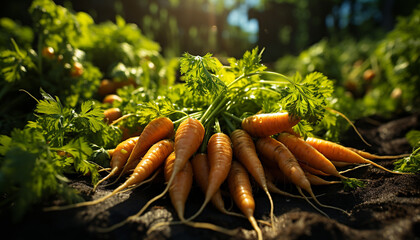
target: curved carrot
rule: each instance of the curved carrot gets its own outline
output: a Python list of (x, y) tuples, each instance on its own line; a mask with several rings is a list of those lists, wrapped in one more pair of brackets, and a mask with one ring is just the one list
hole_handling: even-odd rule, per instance
[(251, 135), (255, 137), (264, 137), (273, 135), (289, 129), (296, 125), (300, 121), (299, 119), (289, 115), (287, 112), (283, 112), (279, 113), (257, 114), (243, 119), (242, 124), (242, 128), (246, 131)]
[(307, 142), (301, 138), (295, 136), (288, 133), (280, 133), (277, 138), (277, 140), (284, 144), (296, 158), (312, 167), (330, 175), (346, 179), (346, 177), (342, 176), (328, 158), (327, 158), (321, 153)]
[(241, 129), (238, 129), (233, 131), (230, 135), (233, 147), (233, 149), (236, 159), (238, 159), (248, 171), (255, 180), (264, 191), (266, 194), (269, 200), (271, 208), (270, 209), (270, 216), (273, 228), (274, 226), (274, 205), (270, 194), (268, 188), (263, 166), (259, 158), (258, 157), (254, 143), (250, 135), (246, 131)]
[(140, 159), (146, 152), (151, 146), (160, 140), (171, 137), (173, 133), (174, 128), (173, 123), (169, 118), (165, 117), (159, 117), (149, 122), (143, 130), (140, 136), (123, 169), (120, 176), (133, 167), (132, 163), (140, 160)]
[(248, 174), (246, 170), (242, 165), (242, 164), (236, 161), (232, 161), (231, 168), (228, 177), (228, 186), (232, 197), (234, 201), (238, 207), (248, 219), (251, 224), (257, 233), (257, 239), (262, 240), (263, 238), (261, 229), (260, 229), (254, 216), (255, 205), (255, 201), (252, 194), (252, 190)]
[(126, 163), (129, 156), (132, 151), (138, 140), (138, 137), (132, 137), (118, 144), (116, 148), (112, 150), (108, 150), (108, 154), (109, 152), (112, 157), (110, 163), (111, 170), (109, 174), (96, 183), (94, 187), (93, 186), (93, 190), (94, 192), (99, 184), (100, 184), (111, 177), (119, 173), (123, 168)]
[(191, 217), (187, 221), (191, 220), (198, 216), (204, 209), (208, 202), (212, 199), (213, 195), (217, 192), (222, 184), (228, 176), (233, 154), (231, 146), (231, 140), (226, 134), (222, 133), (214, 133), (210, 138), (207, 145), (207, 151), (209, 163), (210, 170), (209, 171), (208, 184), (205, 195), (205, 199), (200, 209)]
[[(178, 216), (181, 221), (185, 221), (184, 215), (185, 205), (186, 201), (191, 189), (193, 181), (193, 172), (191, 164), (188, 160), (184, 167), (174, 178), (172, 186), (169, 189), (169, 194), (172, 204), (177, 212)], [(172, 152), (166, 160), (164, 168), (164, 172), (165, 180), (168, 182), (172, 175), (174, 162), (175, 158), (175, 152)]]
[(368, 163), (385, 171), (397, 174), (406, 174), (408, 173), (396, 172), (388, 169), (370, 160), (364, 158), (355, 152), (339, 144), (329, 141), (316, 138), (308, 138), (306, 141), (309, 145), (315, 148), (327, 158), (333, 161), (343, 162), (356, 163)]
[(174, 143), (170, 140), (162, 140), (152, 146), (139, 163), (134, 170), (130, 177), (122, 184), (112, 192), (105, 196), (101, 198), (92, 201), (73, 204), (72, 205), (51, 207), (44, 210), (63, 210), (77, 207), (94, 205), (103, 201), (111, 197), (120, 192), (128, 187), (138, 184), (144, 180), (152, 174), (164, 161), (167, 157), (174, 149)]

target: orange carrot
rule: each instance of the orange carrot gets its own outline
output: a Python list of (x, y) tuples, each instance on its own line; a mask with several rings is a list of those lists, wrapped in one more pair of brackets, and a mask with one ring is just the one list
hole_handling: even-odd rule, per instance
[(330, 206), (325, 205), (319, 202), (313, 192), (309, 181), (306, 177), (303, 171), (295, 157), (287, 147), (280, 142), (274, 139), (269, 137), (265, 137), (257, 140), (256, 144), (258, 152), (264, 157), (268, 160), (273, 161), (277, 163), (279, 167), (289, 180), (296, 185), (300, 193), (305, 199), (311, 205), (322, 214), (328, 217), (325, 213), (312, 204), (305, 196), (301, 190), (302, 188), (309, 193), (311, 197), (315, 200), (318, 205), (325, 207), (336, 209), (341, 211), (345, 210), (340, 209)]
[(279, 113), (257, 114), (243, 119), (242, 124), (242, 129), (248, 132), (251, 136), (258, 137), (264, 137), (273, 135), (289, 129), (296, 125), (300, 121), (299, 119), (289, 115), (287, 112), (283, 112)]
[(328, 159), (316, 149), (306, 142), (301, 138), (295, 136), (288, 133), (282, 133), (278, 135), (277, 140), (284, 144), (296, 158), (312, 167), (321, 171), (327, 174), (341, 178), (347, 178), (340, 174), (330, 160)]
[[(208, 181), (209, 175), (209, 173), (210, 169), (207, 157), (207, 154), (203, 153), (198, 153), (200, 154), (196, 154), (191, 160), (191, 163), (193, 168), (194, 178), (198, 185), (200, 187), (204, 194), (206, 193), (209, 180)], [(217, 191), (213, 196), (211, 200), (212, 204), (221, 212), (228, 215), (237, 216), (243, 217), (244, 216), (237, 213), (228, 211), (225, 207), (224, 201), (220, 190), (217, 190)]]
[(339, 144), (329, 141), (316, 138), (307, 138), (306, 143), (315, 148), (327, 158), (333, 161), (343, 162), (356, 163), (368, 163), (385, 171), (397, 174), (406, 174), (408, 173), (396, 172), (388, 169), (376, 163), (362, 157), (355, 152)]
[(159, 199), (165, 195), (168, 191), (174, 179), (178, 172), (182, 170), (187, 162), (199, 148), (203, 140), (205, 132), (204, 126), (202, 125), (200, 121), (192, 118), (188, 118), (181, 122), (175, 134), (175, 143), (174, 145), (175, 157), (172, 174), (168, 181), (167, 185), (163, 192), (148, 201), (138, 213), (132, 216), (126, 220), (127, 222), (130, 218), (134, 218), (141, 215), (153, 202)]
[(72, 205), (53, 207), (48, 208), (45, 210), (63, 210), (77, 207), (93, 205), (101, 202), (111, 197), (125, 189), (131, 186), (136, 185), (140, 183), (152, 174), (164, 161), (170, 154), (174, 149), (174, 143), (170, 140), (162, 140), (152, 146), (139, 163), (134, 170), (134, 171), (128, 179), (111, 193), (101, 198), (92, 201), (73, 204)]
[(169, 118), (165, 117), (159, 117), (149, 122), (143, 130), (140, 136), (123, 169), (120, 176), (124, 174), (129, 170), (132, 169), (133, 165), (135, 166), (135, 162), (140, 160), (140, 159), (146, 152), (151, 146), (160, 140), (171, 137), (173, 133), (174, 128), (173, 123)]
[(173, 152), (174, 148), (174, 143), (170, 140), (165, 139), (158, 142), (151, 147), (136, 166), (133, 172), (127, 180), (121, 185), (112, 192), (116, 193), (130, 186), (141, 182), (151, 175), (159, 166), (163, 164), (164, 160)]
[(121, 117), (122, 117), (122, 113), (120, 109), (118, 108), (109, 108), (104, 111), (104, 120), (107, 124), (111, 124), (114, 121)]
[(200, 209), (191, 217), (187, 220), (189, 221), (193, 219), (199, 215), (204, 209), (207, 204), (212, 198), (214, 194), (218, 191), (221, 185), (227, 177), (231, 165), (233, 152), (232, 151), (230, 138), (224, 133), (214, 133), (210, 138), (207, 145), (207, 151), (209, 163), (209, 171), (208, 184), (205, 195), (205, 199)]
[[(188, 160), (184, 167), (174, 178), (172, 186), (169, 189), (169, 194), (172, 204), (177, 212), (178, 216), (181, 221), (185, 221), (184, 215), (185, 205), (188, 196), (192, 186), (193, 178), (193, 172), (191, 164)], [(175, 158), (175, 152), (171, 152), (173, 153), (167, 158), (165, 163), (164, 172), (165, 180), (168, 182), (172, 175), (174, 162)]]
[(273, 228), (274, 226), (274, 205), (270, 194), (268, 189), (265, 175), (263, 167), (259, 158), (258, 157), (254, 143), (250, 135), (246, 131), (241, 129), (237, 129), (230, 134), (234, 152), (236, 159), (238, 159), (264, 191), (266, 194), (269, 200), (271, 208), (270, 211), (270, 216)]
[(378, 155), (367, 152), (353, 148), (347, 147), (349, 149), (355, 152), (362, 157), (370, 160), (383, 159), (395, 159), (407, 157), (411, 154), (390, 155)]
[(257, 233), (257, 238), (261, 240), (263, 239), (261, 229), (260, 229), (254, 216), (255, 205), (255, 201), (252, 194), (252, 190), (248, 174), (246, 170), (242, 165), (242, 164), (236, 161), (232, 161), (231, 168), (228, 177), (228, 186), (232, 197), (237, 206), (248, 219), (251, 224)]
[(112, 157), (110, 163), (111, 170), (109, 174), (96, 183), (97, 184), (93, 187), (93, 191), (95, 191), (98, 185), (102, 183), (102, 182), (119, 173), (123, 168), (126, 163), (129, 156), (131, 152), (136, 144), (138, 140), (138, 137), (133, 137), (124, 141), (117, 145), (117, 147), (110, 152), (110, 150), (108, 151)]
[(269, 137), (257, 139), (256, 146), (259, 154), (267, 160), (276, 163), (280, 169), (285, 175), (288, 179), (296, 185), (308, 191), (309, 192), (311, 188), (310, 184), (306, 177), (305, 177), (304, 173), (293, 154), (280, 142), (274, 139)]

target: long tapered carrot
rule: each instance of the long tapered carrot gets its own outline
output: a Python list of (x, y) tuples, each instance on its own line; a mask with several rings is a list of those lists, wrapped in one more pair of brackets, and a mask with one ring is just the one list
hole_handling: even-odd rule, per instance
[(280, 169), (289, 180), (296, 185), (306, 190), (310, 190), (311, 187), (309, 182), (305, 176), (304, 173), (295, 157), (289, 150), (289, 149), (280, 142), (274, 139), (269, 137), (259, 138), (256, 142), (256, 147), (259, 154), (267, 160), (277, 164)]
[[(209, 173), (210, 169), (206, 153), (199, 153), (194, 156), (191, 160), (191, 164), (192, 164), (195, 182), (196, 182), (203, 192), (204, 194), (206, 193), (209, 180)], [(245, 217), (245, 216), (235, 212), (228, 211), (225, 207), (224, 201), (220, 189), (212, 197), (211, 201), (215, 208), (221, 212), (228, 215), (240, 217)]]
[[(186, 201), (191, 189), (193, 181), (193, 172), (191, 164), (188, 160), (184, 167), (174, 178), (172, 186), (169, 189), (169, 195), (173, 206), (176, 211), (178, 216), (181, 221), (185, 221), (184, 215), (185, 205)], [(175, 158), (175, 151), (166, 159), (164, 170), (165, 181), (169, 181), (172, 175), (174, 162)]]
[(47, 208), (44, 210), (63, 210), (77, 207), (88, 206), (96, 204), (101, 202), (115, 195), (125, 189), (131, 186), (136, 185), (140, 183), (151, 175), (159, 167), (174, 149), (174, 143), (170, 140), (161, 140), (152, 146), (135, 168), (133, 173), (130, 176), (125, 182), (115, 189), (109, 194), (101, 198), (92, 201), (79, 203), (63, 206), (59, 206)]
[(290, 151), (298, 160), (307, 164), (311, 167), (319, 170), (327, 174), (341, 178), (347, 178), (340, 174), (330, 160), (303, 139), (295, 136), (288, 133), (280, 133), (277, 138), (277, 140), (284, 144)]
[(255, 206), (255, 201), (252, 194), (252, 190), (249, 177), (247, 171), (242, 165), (242, 164), (236, 161), (232, 161), (231, 168), (228, 177), (228, 186), (232, 197), (234, 201), (238, 207), (248, 219), (251, 224), (257, 233), (257, 238), (261, 240), (263, 239), (262, 232), (254, 216)]
[(279, 113), (258, 114), (245, 118), (242, 122), (242, 129), (248, 132), (251, 136), (258, 137), (264, 137), (273, 135), (289, 129), (296, 125), (300, 120), (297, 118), (290, 115), (286, 112)]
[(274, 226), (274, 206), (272, 198), (268, 189), (267, 184), (266, 178), (264, 173), (264, 169), (260, 160), (258, 157), (254, 143), (250, 135), (244, 130), (240, 129), (235, 129), (230, 135), (232, 143), (234, 154), (237, 160), (242, 163), (251, 175), (259, 185), (264, 191), (269, 199), (270, 205), (270, 217), (273, 228)]
[(390, 170), (370, 160), (364, 158), (355, 152), (339, 144), (329, 141), (321, 139), (315, 138), (309, 138), (305, 140), (307, 143), (316, 149), (326, 157), (332, 161), (344, 162), (355, 163), (368, 163), (385, 171), (397, 174), (408, 174), (406, 173), (398, 172)]
[(268, 137), (258, 139), (256, 143), (257, 151), (268, 160), (276, 162), (282, 171), (291, 182), (295, 184), (302, 196), (304, 196), (306, 201), (314, 207), (318, 211), (323, 215), (329, 217), (325, 213), (311, 203), (303, 194), (300, 189), (307, 191), (317, 204), (321, 206), (338, 210), (342, 211), (346, 213), (344, 210), (331, 206), (324, 205), (318, 201), (312, 190), (310, 183), (292, 152), (284, 145), (280, 142), (275, 139)]
[(174, 149), (174, 145), (173, 141), (165, 139), (160, 141), (156, 143), (150, 148), (137, 165), (133, 172), (130, 176), (124, 183), (114, 190), (115, 193), (129, 186), (137, 183), (142, 181), (153, 173), (158, 167), (162, 165), (164, 161), (171, 153)]
[(123, 168), (127, 161), (127, 160), (138, 140), (138, 137), (132, 137), (118, 144), (116, 148), (112, 150), (112, 155), (110, 163), (111, 170), (109, 174), (96, 183), (94, 187), (93, 186), (93, 190), (94, 192), (99, 184), (100, 184), (111, 177), (112, 177), (118, 174)]
[(166, 138), (170, 138), (172, 136), (174, 129), (173, 122), (169, 118), (165, 117), (160, 117), (155, 119), (148, 123), (141, 133), (137, 142), (127, 161), (127, 162), (122, 171), (121, 174), (124, 174), (132, 166), (132, 162), (138, 161), (147, 151), (152, 145), (161, 140)]
[[(193, 118), (188, 118), (181, 122), (175, 134), (175, 141), (174, 146), (175, 158), (173, 166), (172, 176), (170, 177), (166, 186), (164, 190), (159, 194), (147, 202), (139, 212), (132, 216), (127, 218), (125, 222), (131, 219), (141, 215), (153, 202), (163, 197), (168, 191), (177, 173), (182, 170), (187, 162), (199, 148), (203, 140), (205, 132), (205, 128), (200, 121)], [(117, 227), (122, 226), (120, 223)]]
[(208, 185), (206, 190), (204, 202), (198, 211), (192, 216), (187, 220), (189, 221), (193, 219), (199, 215), (204, 209), (207, 204), (212, 198), (214, 194), (218, 191), (220, 187), (227, 177), (229, 173), (230, 166), (232, 161), (233, 154), (230, 137), (223, 133), (214, 133), (210, 138), (207, 145), (207, 151), (209, 163), (209, 170)]

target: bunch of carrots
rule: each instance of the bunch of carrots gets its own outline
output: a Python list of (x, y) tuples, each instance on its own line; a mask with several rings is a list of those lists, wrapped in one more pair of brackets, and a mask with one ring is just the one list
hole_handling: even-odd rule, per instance
[[(397, 158), (402, 156), (379, 156), (353, 149), (322, 139), (300, 137), (300, 126), (303, 122), (317, 122), (325, 112), (327, 97), (331, 95), (332, 83), (320, 73), (311, 74), (304, 79), (299, 76), (292, 79), (277, 73), (264, 71), (265, 67), (259, 63), (261, 54), (255, 49), (251, 52), (247, 52), (241, 60), (231, 60), (231, 67), (225, 67), (209, 55), (202, 57), (185, 54), (181, 61), (181, 71), (184, 75), (189, 91), (179, 91), (186, 95), (172, 98), (167, 94), (166, 102), (156, 102), (156, 106), (164, 108), (166, 114), (159, 114), (145, 125), (140, 134), (129, 137), (108, 152), (111, 156), (109, 173), (94, 186), (93, 190), (106, 181), (107, 186), (118, 183), (121, 176), (127, 179), (109, 194), (96, 200), (69, 205), (49, 207), (45, 210), (60, 210), (97, 204), (117, 194), (134, 188), (151, 181), (163, 171), (166, 185), (163, 191), (144, 205), (140, 211), (125, 220), (101, 231), (112, 231), (144, 213), (155, 201), (168, 194), (179, 219), (179, 222), (159, 223), (148, 230), (152, 231), (162, 225), (179, 223), (201, 228), (206, 228), (232, 235), (236, 230), (226, 229), (211, 223), (193, 221), (210, 202), (222, 213), (248, 219), (255, 231), (259, 240), (264, 238), (259, 224), (274, 225), (274, 206), (271, 195), (274, 193), (305, 200), (323, 215), (328, 216), (320, 208), (330, 208), (348, 214), (345, 210), (320, 203), (311, 186), (338, 183), (353, 183), (360, 184), (360, 180), (348, 178), (338, 171), (336, 167), (354, 164), (369, 164), (397, 174), (372, 161), (378, 158)], [(254, 180), (266, 195), (270, 203), (270, 222), (254, 219), (255, 204), (251, 184)], [(184, 217), (185, 205), (192, 186), (195, 182), (200, 187), (205, 197), (201, 206), (192, 216)], [(115, 107), (105, 112), (105, 120), (110, 124), (116, 124), (136, 114), (124, 114)], [(241, 213), (234, 212), (225, 208), (222, 190), (225, 181), (231, 196)], [(299, 195), (286, 192), (276, 186), (276, 181), (286, 181), (296, 186)], [(280, 103), (282, 110), (269, 113), (260, 113), (261, 107), (265, 103), (276, 106)], [(202, 93), (209, 101), (196, 101), (195, 92)], [(122, 102), (120, 98), (114, 96), (105, 101)], [(342, 181), (326, 181), (325, 175)]]
[[(263, 189), (271, 203), (270, 217), (272, 225), (274, 220), (271, 193), (279, 193), (290, 197), (303, 198), (320, 212), (328, 217), (324, 212), (311, 202), (310, 197), (319, 206), (345, 211), (335, 207), (325, 205), (318, 201), (311, 186), (332, 183), (321, 178), (323, 176), (333, 176), (343, 180), (349, 179), (337, 171), (336, 165), (349, 164), (371, 164), (384, 170), (393, 172), (371, 161), (382, 157), (346, 147), (329, 141), (315, 138), (302, 139), (291, 129), (300, 121), (286, 112), (281, 113), (259, 114), (243, 119), (241, 128), (230, 131), (229, 135), (220, 131), (207, 132), (201, 121), (191, 117), (182, 118), (175, 132), (175, 123), (167, 117), (156, 118), (147, 125), (139, 136), (126, 139), (110, 152), (112, 157), (110, 162), (111, 170), (97, 185), (112, 177), (118, 180), (121, 176), (129, 174), (128, 178), (111, 193), (99, 199), (65, 206), (53, 206), (45, 210), (60, 210), (97, 204), (121, 192), (138, 186), (150, 180), (160, 172), (164, 172), (166, 187), (163, 192), (151, 200), (136, 214), (105, 230), (110, 231), (121, 226), (132, 219), (140, 215), (155, 201), (168, 193), (181, 223), (197, 227), (207, 228), (228, 234), (235, 234), (234, 230), (225, 229), (209, 223), (192, 222), (210, 202), (223, 213), (248, 219), (255, 230), (259, 239), (263, 238), (258, 222), (254, 217), (255, 203), (251, 186), (252, 178)], [(185, 204), (195, 179), (205, 195), (205, 199), (200, 209), (191, 217), (185, 218), (184, 214)], [(241, 213), (231, 212), (225, 208), (220, 186), (226, 181), (231, 195)], [(294, 195), (278, 189), (275, 184), (276, 180), (288, 181), (296, 186), (301, 195)], [(306, 197), (302, 189), (309, 193), (310, 198)]]

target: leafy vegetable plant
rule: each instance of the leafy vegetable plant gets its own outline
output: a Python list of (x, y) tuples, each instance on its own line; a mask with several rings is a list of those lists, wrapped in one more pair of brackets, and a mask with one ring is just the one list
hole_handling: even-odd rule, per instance
[(80, 110), (65, 107), (57, 97), (54, 98), (42, 90), (43, 100), (37, 100), (37, 105), (35, 111), (36, 117), (34, 121), (29, 121), (23, 129), (14, 129), (10, 136), (0, 135), (0, 177), (1, 181), (0, 190), (7, 198), (2, 200), (2, 204), (10, 207), (16, 220), (22, 216), (29, 207), (53, 196), (58, 196), (67, 202), (80, 201), (81, 199), (77, 192), (68, 187), (66, 174), (76, 174), (89, 175), (93, 184), (98, 180), (98, 170), (100, 166), (95, 161), (94, 156), (99, 156), (100, 146), (104, 147), (115, 145), (120, 133), (117, 129), (106, 125), (103, 121), (103, 110), (91, 101), (82, 103)]

